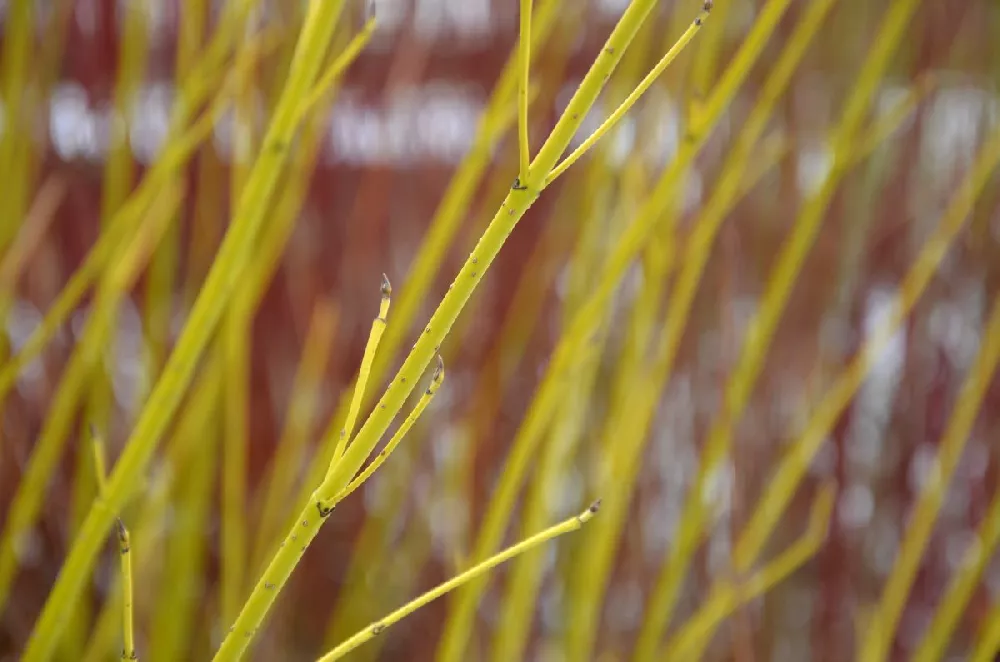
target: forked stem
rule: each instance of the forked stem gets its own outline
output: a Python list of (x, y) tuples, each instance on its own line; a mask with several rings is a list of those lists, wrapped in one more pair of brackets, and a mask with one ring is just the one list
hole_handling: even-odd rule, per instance
[(552, 171), (546, 178), (545, 185), (549, 185), (590, 149), (615, 126), (674, 60), (693, 38), (703, 25), (713, 7), (713, 0), (705, 0), (702, 10), (677, 41), (639, 84), (608, 118), (575, 150), (558, 165)]
[[(340, 502), (352, 493), (373, 475), (393, 452), (432, 400), (443, 382), (445, 374), (443, 361), (439, 355), (438, 364), (430, 384), (410, 414), (386, 446), (375, 458), (336, 498), (336, 502)], [(332, 503), (329, 507), (333, 507)]]

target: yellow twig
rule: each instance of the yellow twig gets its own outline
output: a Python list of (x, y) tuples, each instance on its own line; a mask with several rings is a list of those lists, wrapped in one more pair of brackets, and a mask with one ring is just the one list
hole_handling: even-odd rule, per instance
[(532, 0), (520, 0), (519, 31), (519, 60), (518, 91), (518, 131), (519, 181), (527, 181), (528, 171), (530, 163), (530, 147), (528, 121), (528, 92), (530, 84), (530, 61)]
[[(434, 213), (419, 249), (405, 277), (406, 286), (399, 295), (395, 308), (393, 326), (387, 328), (380, 353), (373, 366), (372, 380), (381, 381), (412, 326), (414, 319), (425, 303), (428, 291), (432, 285), (447, 252), (464, 219), (466, 211), (479, 188), (483, 174), (493, 161), (493, 151), (516, 117), (512, 107), (517, 87), (518, 59), (513, 54), (508, 60), (476, 128), (474, 142), (457, 168)], [(533, 20), (531, 42), (537, 46), (549, 37), (559, 17), (564, 0), (545, 0)], [(315, 481), (320, 480), (332, 453), (332, 447), (325, 452), (321, 448)], [(327, 436), (335, 435), (344, 416), (345, 402), (333, 418)]]
[[(116, 521), (121, 570), (123, 647), (121, 656), (121, 660), (136, 660), (133, 619), (133, 578), (131, 558), (131, 546), (129, 533), (119, 516)], [(92, 429), (91, 440), (96, 482), (98, 486), (98, 499), (103, 500), (106, 492), (106, 473), (105, 450), (103, 439)]]
[[(536, 283), (549, 281), (558, 263), (553, 257), (564, 243), (567, 230), (564, 223), (550, 223), (520, 273), (510, 305), (497, 339), (485, 361), (483, 374), (497, 375), (495, 388), (486, 385), (494, 380), (487, 378), (476, 394), (476, 402), (470, 405), (468, 419), (458, 426), (462, 437), (474, 438), (475, 430), (490, 425), (497, 413), (500, 401), (494, 394), (505, 392), (506, 387), (515, 376), (533, 329), (540, 318), (548, 293)], [(380, 479), (377, 511), (368, 513), (353, 549), (347, 571), (348, 587), (339, 595), (327, 629), (325, 647), (332, 648), (381, 612), (382, 596), (373, 596), (363, 576), (368, 572), (391, 571), (395, 566), (390, 557), (375, 566), (371, 563), (378, 550), (385, 549), (392, 534), (392, 518), (386, 515), (405, 509), (410, 477), (417, 468), (412, 459), (419, 450), (419, 444), (404, 446), (406, 458), (391, 465), (390, 475)], [(457, 492), (467, 491), (473, 476), (466, 469), (475, 452), (471, 444), (460, 444), (459, 451), (448, 459), (444, 489)], [(406, 548), (410, 567), (419, 567), (428, 550), (426, 536), (413, 532), (406, 537), (414, 542)], [(456, 570), (466, 567), (467, 549), (460, 541), (454, 552)], [(377, 640), (358, 653), (359, 659), (376, 660), (379, 648)], [(442, 349), (446, 352), (460, 351), (462, 343), (453, 343)], [(568, 199), (572, 193), (564, 189), (561, 196)], [(542, 528), (545, 521), (527, 531), (533, 531)], [(409, 573), (404, 573), (402, 582), (409, 580)]]
[[(675, 198), (675, 188), (764, 48), (791, 0), (769, 0), (707, 102), (700, 122), (683, 142), (675, 159), (663, 174), (651, 194), (611, 251), (600, 275), (596, 277), (579, 310), (574, 314), (558, 344), (515, 439), (499, 482), (488, 507), (473, 553), (473, 558), (484, 558), (498, 547), (508, 523), (523, 480), (562, 395), (564, 376), (583, 345), (594, 333), (614, 292), (635, 257), (649, 242), (661, 225), (665, 211)], [(486, 585), (484, 580), (473, 581), (453, 598), (438, 651), (440, 662), (458, 662), (463, 659), (473, 617)], [(639, 11), (634, 2), (628, 9)]]
[(597, 98), (630, 42), (655, 3), (651, 0), (636, 0), (627, 8), (546, 141), (531, 164), (527, 178), (514, 184), (438, 306), (385, 392), (340, 459), (316, 489), (310, 503), (301, 511), (288, 535), (255, 587), (234, 628), (227, 635), (216, 657), (218, 661), (237, 659), (247, 647), (277, 596), (330, 512), (329, 506), (357, 474), (413, 390), (415, 381), (433, 359), (471, 296), (514, 228), (541, 193), (545, 178), (553, 168)]
[(135, 648), (133, 621), (133, 589), (130, 536), (120, 518), (116, 520), (121, 564), (123, 599), (123, 647), (121, 660), (134, 660), (138, 659)]
[(659, 61), (650, 72), (608, 118), (600, 125), (598, 129), (556, 167), (552, 171), (545, 180), (546, 185), (550, 184), (596, 144), (609, 130), (613, 128), (684, 49), (701, 28), (711, 11), (713, 4), (712, 0), (706, 0), (701, 11), (698, 15), (677, 41)]
[(431, 382), (411, 412), (383, 450), (377, 454), (375, 458), (345, 489), (335, 500), (341, 501), (363, 484), (385, 461), (393, 452), (432, 400), (443, 382), (445, 374), (443, 362), (439, 355), (437, 367), (433, 375)]
[(321, 658), (318, 662), (334, 662), (353, 650), (381, 633), (386, 629), (423, 606), (453, 590), (472, 579), (489, 571), (498, 565), (526, 551), (567, 533), (577, 530), (592, 518), (599, 508), (599, 502), (595, 502), (587, 510), (533, 536), (495, 555), (453, 578), (441, 584), (361, 631)]
[(371, 370), (371, 366), (386, 326), (388, 314), (391, 302), (391, 285), (387, 277), (382, 274), (381, 299), (378, 316), (373, 320), (368, 340), (364, 352), (358, 378), (356, 382), (347, 418), (336, 445), (333, 460), (330, 464), (328, 471), (328, 476), (333, 469), (347, 448), (350, 438), (353, 433)]
[[(340, 80), (344, 72), (357, 58), (368, 44), (375, 31), (376, 25), (376, 18), (370, 18), (365, 24), (361, 32), (355, 35), (342, 52), (327, 68), (307, 97), (301, 104), (298, 111), (303, 117), (313, 110), (329, 93)], [(344, 0), (339, 0), (342, 6)]]

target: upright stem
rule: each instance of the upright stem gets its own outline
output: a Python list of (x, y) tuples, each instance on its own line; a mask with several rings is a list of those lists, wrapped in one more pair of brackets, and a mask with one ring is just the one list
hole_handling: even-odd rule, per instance
[(121, 564), (123, 599), (122, 603), (123, 615), (123, 639), (122, 660), (133, 660), (138, 659), (136, 654), (135, 647), (133, 621), (133, 590), (130, 534), (119, 518), (117, 522), (119, 543), (119, 551), (121, 558)]
[(518, 125), (519, 147), (519, 179), (523, 181), (527, 180), (530, 158), (530, 146), (527, 120), (528, 110), (528, 94), (530, 71), (531, 17), (532, 9), (532, 0), (520, 0), (519, 60), (520, 68), (518, 92)]

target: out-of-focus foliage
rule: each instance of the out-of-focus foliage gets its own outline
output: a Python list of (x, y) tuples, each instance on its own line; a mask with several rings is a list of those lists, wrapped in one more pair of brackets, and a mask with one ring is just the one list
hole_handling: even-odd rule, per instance
[[(121, 653), (127, 631), (141, 660), (206, 660), (218, 649), (272, 558), (307, 524), (296, 518), (335, 460), (368, 437), (392, 455), (334, 509), (283, 587), (263, 581), (257, 593), (282, 591), (247, 654), (258, 660), (315, 659), (360, 632), (351, 660), (736, 660), (994, 660), (1000, 647), (1000, 186), (1000, 5), (978, 0), (717, 0), (707, 16), (701, 0), (534, 0), (528, 27), (516, 2), (493, 0), (46, 0), (6, 0), (0, 10), (0, 659), (104, 660)], [(541, 193), (489, 264), (473, 249), (524, 167), (519, 137), (537, 156), (594, 59), (621, 59), (564, 154), (584, 144), (684, 34), (692, 38), (616, 126)], [(460, 273), (482, 280), (439, 348), (448, 374), (396, 372)], [(500, 551), (525, 539), (538, 545), (401, 618), (380, 619)], [(383, 392), (408, 374), (414, 393), (384, 436), (372, 435)], [(630, 5), (654, 7), (624, 52), (608, 52), (607, 37)], [(526, 123), (519, 124), (518, 31), (532, 33)], [(131, 587), (131, 624), (122, 628), (124, 587)]]

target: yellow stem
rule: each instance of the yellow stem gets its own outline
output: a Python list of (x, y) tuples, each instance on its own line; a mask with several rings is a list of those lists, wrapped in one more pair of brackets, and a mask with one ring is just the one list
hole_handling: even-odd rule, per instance
[(439, 355), (438, 364), (430, 384), (414, 408), (383, 450), (377, 454), (375, 458), (345, 489), (335, 500), (339, 502), (346, 498), (365, 482), (385, 461), (391, 455), (419, 417), (430, 403), (443, 382), (445, 374), (443, 363)]
[[(339, 81), (346, 70), (358, 57), (370, 41), (376, 27), (375, 18), (367, 20), (361, 32), (354, 36), (342, 52), (327, 68), (320, 79), (300, 106), (298, 111), (303, 117), (311, 112), (330, 92)], [(343, 0), (339, 0), (339, 4), (343, 5)]]
[(382, 278), (380, 309), (378, 315), (373, 321), (368, 340), (364, 352), (346, 421), (338, 439), (334, 454), (328, 470), (328, 476), (333, 469), (347, 448), (349, 441), (354, 429), (371, 371), (371, 367), (387, 323), (387, 318), (391, 302), (391, 286), (387, 277), (383, 273)]
[(387, 628), (404, 618), (421, 607), (446, 594), (474, 578), (488, 572), (498, 565), (522, 553), (562, 535), (577, 530), (592, 518), (599, 508), (599, 502), (595, 502), (587, 510), (529, 538), (497, 554), (427, 592), (385, 617), (365, 628), (321, 658), (318, 662), (334, 662), (353, 650), (381, 633)]
[(544, 184), (549, 185), (590, 149), (611, 129), (615, 126), (683, 50), (702, 27), (712, 8), (712, 2), (709, 0), (704, 3), (702, 10), (677, 41), (657, 63), (650, 72), (608, 118), (575, 150), (551, 171)]
[(528, 95), (530, 75), (530, 60), (532, 0), (520, 0), (519, 33), (519, 58), (520, 70), (518, 78), (518, 116), (519, 180), (526, 182), (530, 163), (530, 149), (528, 119)]
[(250, 329), (253, 318), (237, 306), (233, 306), (224, 319), (220, 333), (221, 344), (225, 367), (225, 382), (223, 386), (223, 428), (221, 478), (220, 554), (221, 558), (220, 579), (220, 619), (227, 626), (236, 619), (243, 599), (247, 559), (247, 484), (249, 431), (248, 427), (251, 347)]
[(123, 598), (122, 606), (123, 612), (123, 647), (121, 660), (134, 660), (138, 659), (136, 654), (133, 621), (133, 589), (130, 536), (128, 531), (119, 518), (117, 524), (119, 548), (121, 567)]

